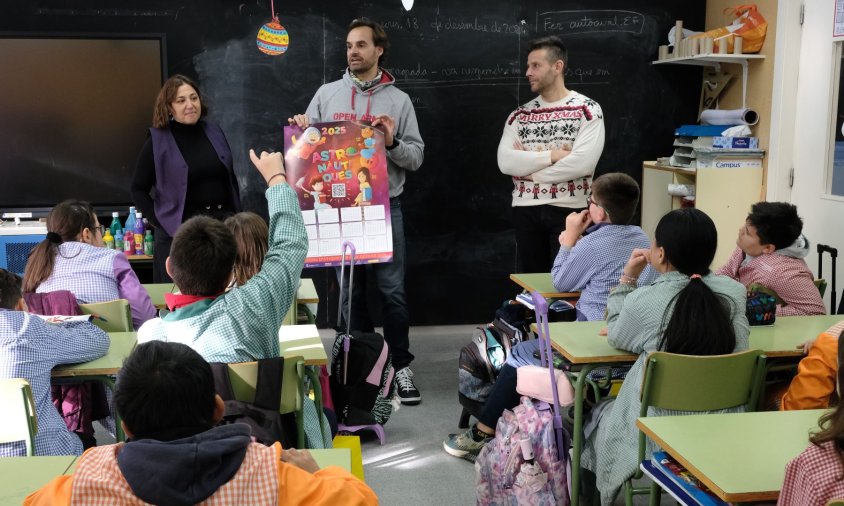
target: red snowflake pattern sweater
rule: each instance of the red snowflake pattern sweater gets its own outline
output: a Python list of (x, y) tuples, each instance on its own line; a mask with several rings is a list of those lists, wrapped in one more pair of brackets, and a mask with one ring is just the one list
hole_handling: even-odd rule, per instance
[[(575, 91), (570, 91), (561, 101), (547, 102), (538, 96), (509, 114), (498, 150), (498, 162), (501, 172), (513, 178), (513, 206), (526, 206), (547, 204), (565, 207), (585, 207), (595, 168), (603, 149), (605, 134), (601, 107), (594, 101)], [(572, 152), (555, 163), (551, 164), (551, 150), (566, 149)], [(532, 174), (532, 181), (523, 178)]]

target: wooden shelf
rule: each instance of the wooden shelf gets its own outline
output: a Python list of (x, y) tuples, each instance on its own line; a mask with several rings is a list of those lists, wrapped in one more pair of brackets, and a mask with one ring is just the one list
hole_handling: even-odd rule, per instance
[(707, 54), (705, 55), (697, 55), (689, 57), (673, 58), (667, 58), (663, 60), (652, 61), (654, 65), (672, 64), (702, 66), (706, 66), (715, 68), (716, 72), (720, 72), (720, 66), (724, 63), (729, 63), (740, 64), (742, 68), (742, 108), (747, 108), (747, 99), (748, 65), (749, 60), (758, 60), (765, 59), (765, 55), (753, 54), (742, 54), (738, 55), (722, 54)]
[(716, 67), (723, 63), (729, 63), (746, 64), (749, 60), (760, 59), (764, 59), (766, 55), (752, 54), (743, 54), (739, 55), (723, 54), (708, 54), (706, 55), (697, 55), (689, 57), (675, 58), (669, 58), (662, 60), (653, 61), (652, 64), (674, 64), (704, 66), (711, 66)]
[(643, 163), (643, 168), (658, 170), (677, 173), (684, 174), (691, 176), (695, 176), (697, 174), (697, 170), (681, 167), (659, 165), (654, 161), (647, 161)]

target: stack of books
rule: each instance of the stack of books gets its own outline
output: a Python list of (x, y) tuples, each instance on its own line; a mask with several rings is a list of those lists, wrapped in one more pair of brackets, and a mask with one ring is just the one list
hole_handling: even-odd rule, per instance
[(693, 170), (699, 168), (761, 168), (764, 150), (758, 149), (758, 137), (725, 137), (720, 134), (728, 127), (723, 126), (701, 125), (683, 125), (675, 131), (674, 152), (669, 160), (669, 165)]
[(721, 500), (716, 496), (700, 481), (685, 468), (666, 453), (660, 451), (653, 454), (648, 471), (652, 478), (680, 502), (692, 506), (696, 505), (705, 506), (727, 506), (728, 503)]

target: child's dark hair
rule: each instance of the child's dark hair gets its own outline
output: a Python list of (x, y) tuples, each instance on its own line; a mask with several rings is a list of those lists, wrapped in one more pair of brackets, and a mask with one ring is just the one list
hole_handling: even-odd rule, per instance
[(669, 303), (663, 316), (662, 333), (658, 349), (672, 353), (692, 355), (716, 355), (733, 353), (737, 339), (731, 318), (737, 310), (726, 297), (711, 290), (701, 278), (707, 275), (717, 247), (717, 231), (711, 218), (702, 211), (692, 208), (672, 210), (660, 220), (655, 231), (655, 244), (663, 248), (667, 260), (677, 271), (690, 278), (687, 284)]
[(747, 221), (756, 229), (761, 245), (772, 244), (777, 249), (782, 249), (791, 246), (801, 233), (803, 225), (802, 219), (798, 216), (796, 206), (785, 202), (758, 202), (751, 207), (751, 211), (747, 217)]
[(10, 272), (4, 269), (0, 269), (0, 308), (13, 310), (22, 296), (22, 280), (17, 274)]
[[(827, 442), (833, 442), (837, 451), (837, 455), (842, 467), (844, 467), (844, 402), (840, 401), (833, 411), (826, 413), (820, 417), (819, 422), (820, 431), (810, 436), (810, 441), (814, 444), (819, 446)], [(837, 389), (839, 390), (844, 383), (844, 330), (838, 335), (838, 358)], [(844, 480), (844, 471), (837, 479)], [(842, 395), (839, 391), (839, 397)]]
[(603, 208), (608, 215), (611, 223), (618, 225), (627, 225), (632, 221), (638, 204), (640, 193), (639, 186), (635, 180), (627, 174), (616, 172), (602, 175), (594, 180), (592, 187), (592, 196), (597, 205)]
[(87, 227), (93, 232), (99, 224), (96, 219), (94, 210), (88, 202), (77, 200), (66, 200), (55, 206), (49, 213), (46, 219), (47, 237), (38, 244), (30, 253), (24, 272), (23, 289), (25, 293), (35, 292), (39, 285), (52, 274), (56, 256), (59, 252), (59, 245), (64, 242), (74, 241)]
[(213, 427), (216, 394), (213, 374), (209, 365), (197, 352), (184, 344), (159, 341), (151, 341), (137, 346), (124, 362), (118, 374), (114, 394), (114, 406), (135, 439), (151, 438), (165, 441), (197, 434)]
[(170, 267), (173, 280), (184, 295), (207, 296), (217, 295), (226, 289), (230, 280), (237, 252), (237, 245), (229, 228), (222, 222), (206, 216), (195, 216), (181, 225), (174, 236), (170, 253)]

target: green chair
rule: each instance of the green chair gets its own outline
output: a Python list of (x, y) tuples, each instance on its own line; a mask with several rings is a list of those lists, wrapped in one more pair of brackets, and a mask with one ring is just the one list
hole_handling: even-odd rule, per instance
[[(285, 357), (280, 408), (280, 414), (294, 413), (297, 427), (297, 448), (305, 448), (303, 399), (304, 391), (304, 358), (300, 356)], [(254, 402), (257, 387), (258, 369), (257, 361), (228, 364), (229, 377), (235, 399), (244, 402)]]
[(0, 380), (0, 404), (3, 408), (3, 415), (0, 419), (0, 443), (8, 443), (20, 441), (24, 441), (26, 446), (26, 456), (33, 456), (35, 449), (35, 437), (37, 430), (37, 417), (30, 385), (27, 380), (19, 378)]
[(150, 297), (152, 304), (158, 309), (166, 308), (165, 297), (166, 293), (177, 293), (178, 289), (174, 283), (153, 283), (149, 284), (141, 284), (146, 290)]
[(93, 316), (92, 322), (106, 332), (129, 332), (133, 331), (133, 324), (129, 302), (125, 299), (118, 299), (111, 301), (98, 303), (82, 304), (79, 306), (83, 314), (89, 314)]
[[(755, 411), (764, 377), (766, 357), (761, 350), (749, 350), (740, 353), (712, 356), (694, 356), (655, 352), (648, 356), (642, 389), (640, 417), (647, 417), (649, 407), (673, 410), (699, 412), (713, 411), (742, 406), (748, 411)], [(636, 474), (624, 483), (626, 505), (633, 505), (633, 496), (650, 493), (650, 505), (659, 505), (661, 487), (653, 482), (650, 487), (633, 487), (633, 480), (643, 477), (642, 469), (637, 469)], [(639, 431), (638, 462), (645, 461), (646, 435)]]
[(818, 279), (815, 279), (814, 282), (815, 285), (819, 291), (821, 298), (823, 298), (828, 284), (826, 280), (822, 278)]

